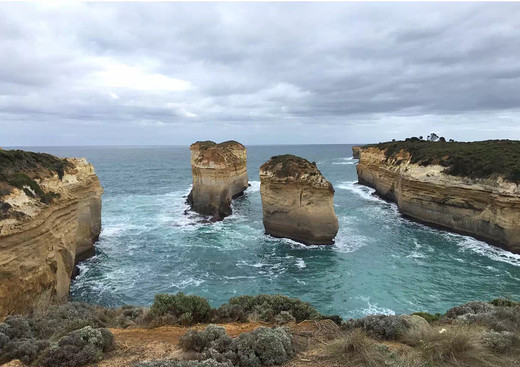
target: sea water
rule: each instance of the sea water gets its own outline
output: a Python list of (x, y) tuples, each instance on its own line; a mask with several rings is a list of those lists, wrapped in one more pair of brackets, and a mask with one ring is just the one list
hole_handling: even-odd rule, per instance
[[(248, 170), (250, 185), (244, 195), (233, 202), (233, 214), (222, 222), (209, 223), (190, 211), (185, 202), (192, 183), (189, 146), (149, 147), (30, 147), (23, 149), (46, 152), (65, 157), (85, 157), (94, 165), (104, 190), (102, 216), (102, 229), (95, 256), (80, 264), (80, 274), (71, 285), (71, 300), (114, 306), (126, 304), (150, 305), (156, 293), (174, 293), (180, 291), (207, 297), (214, 307), (233, 297), (246, 294), (279, 293), (309, 301), (322, 313), (356, 317), (374, 313), (397, 314), (417, 311), (442, 312), (453, 306), (473, 300), (488, 301), (496, 297), (520, 298), (520, 256), (491, 246), (470, 237), (435, 229), (409, 221), (401, 216), (395, 204), (385, 202), (373, 194), (374, 190), (358, 184), (355, 165), (350, 145), (304, 145), (300, 146), (248, 146)], [(264, 234), (258, 168), (272, 155), (291, 153), (316, 162), (319, 169), (335, 188), (334, 205), (339, 221), (339, 232), (334, 246), (304, 246), (290, 240), (273, 238)]]

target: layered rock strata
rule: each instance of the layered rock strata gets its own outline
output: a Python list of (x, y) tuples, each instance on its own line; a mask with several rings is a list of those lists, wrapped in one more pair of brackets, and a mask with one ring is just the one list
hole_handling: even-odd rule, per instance
[[(52, 303), (64, 301), (68, 297), (71, 278), (76, 263), (94, 253), (94, 243), (99, 237), (101, 225), (101, 196), (103, 191), (92, 165), (84, 159), (62, 159), (46, 155), (17, 151), (1, 151), (0, 160), (4, 159), (0, 174), (0, 317), (14, 313), (23, 313), (43, 308)], [(48, 163), (51, 158), (49, 167), (45, 167), (41, 162)], [(16, 160), (23, 160), (22, 164)]]
[(232, 214), (231, 203), (232, 199), (243, 194), (244, 190), (248, 187), (247, 162), (247, 150), (243, 145), (235, 141), (229, 141), (218, 144), (211, 141), (195, 142), (190, 146), (191, 154), (191, 162), (193, 181), (193, 186), (188, 198), (188, 202), (193, 210), (200, 214), (210, 216), (216, 221)]
[(353, 158), (355, 159), (359, 159), (360, 157), (360, 152), (362, 148), (362, 146), (352, 146)]
[(428, 165), (424, 166), (410, 163), (410, 154), (404, 149), (387, 159), (384, 151), (376, 147), (366, 147), (361, 150), (360, 159), (357, 169), (359, 183), (373, 187), (379, 195), (388, 200), (396, 202), (400, 210), (403, 214), (421, 222), (472, 236), (516, 253), (520, 253), (520, 192), (517, 184), (501, 179), (474, 179), (449, 175), (443, 172), (446, 168), (439, 165)]
[(321, 173), (314, 162), (312, 163), (302, 158), (291, 155), (274, 156), (260, 167), (261, 193), (263, 212), (263, 221), (266, 233), (276, 237), (288, 238), (309, 245), (326, 245), (334, 243), (334, 239), (338, 231), (338, 220), (335, 214), (333, 203), (334, 190), (332, 185)]

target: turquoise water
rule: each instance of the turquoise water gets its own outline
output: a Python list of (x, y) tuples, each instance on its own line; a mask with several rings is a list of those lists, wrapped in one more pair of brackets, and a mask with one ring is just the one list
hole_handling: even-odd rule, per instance
[[(442, 312), (451, 307), (472, 300), (488, 300), (500, 296), (520, 298), (520, 256), (487, 245), (472, 238), (425, 227), (402, 218), (394, 204), (388, 203), (372, 195), (373, 190), (356, 183), (355, 162), (349, 145), (323, 145), (319, 146), (248, 146), (248, 168), (251, 187), (233, 203), (233, 215), (222, 222), (212, 224), (202, 223), (196, 213), (185, 214), (185, 199), (191, 184), (190, 156), (189, 147), (151, 147), (25, 148), (65, 156), (83, 156), (94, 164), (105, 191), (103, 198), (103, 227), (95, 256), (81, 264), (81, 273), (72, 284), (71, 299), (114, 306), (125, 304), (150, 305), (155, 294), (182, 291), (207, 297), (215, 307), (232, 297), (244, 294), (281, 293), (308, 301), (323, 313), (354, 317), (370, 313), (402, 313), (416, 311)], [(271, 156), (282, 153), (292, 153), (317, 162), (318, 167), (335, 188), (334, 205), (341, 227), (333, 247), (305, 247), (289, 240), (277, 239), (264, 235), (258, 173), (259, 166)]]

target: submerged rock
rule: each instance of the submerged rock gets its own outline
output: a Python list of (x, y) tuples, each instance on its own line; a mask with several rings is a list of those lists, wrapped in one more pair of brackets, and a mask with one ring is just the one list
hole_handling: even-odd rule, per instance
[(247, 163), (247, 150), (243, 145), (235, 141), (228, 141), (218, 144), (211, 141), (195, 142), (190, 146), (193, 183), (193, 187), (188, 197), (188, 202), (193, 210), (203, 215), (212, 216), (212, 220), (221, 220), (232, 213), (231, 204), (232, 199), (243, 194), (243, 192), (248, 186)]
[(325, 179), (314, 163), (293, 155), (274, 156), (260, 167), (261, 192), (263, 211), (263, 221), (266, 233), (276, 237), (289, 238), (308, 245), (323, 244), (334, 244), (334, 238), (338, 231), (338, 220), (335, 214), (333, 204), (334, 190), (332, 184)]

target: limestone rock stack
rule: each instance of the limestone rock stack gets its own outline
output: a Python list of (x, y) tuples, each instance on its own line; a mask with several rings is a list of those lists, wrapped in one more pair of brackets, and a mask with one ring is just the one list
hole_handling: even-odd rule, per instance
[(310, 245), (321, 244), (325, 245), (334, 243), (334, 239), (338, 231), (338, 220), (335, 214), (333, 204), (334, 190), (332, 184), (325, 179), (314, 163), (293, 155), (274, 156), (260, 167), (261, 192), (263, 212), (263, 221), (266, 233), (276, 237), (289, 238), (302, 243)]
[(92, 166), (84, 159), (62, 159), (44, 154), (3, 150), (0, 154), (0, 317), (14, 313), (24, 313), (36, 309), (44, 308), (52, 303), (67, 300), (71, 278), (76, 263), (94, 253), (94, 243), (99, 237), (101, 226), (101, 196), (103, 191)]
[(243, 192), (248, 186), (247, 163), (247, 150), (243, 145), (235, 141), (228, 141), (218, 144), (211, 141), (195, 142), (190, 146), (191, 154), (191, 162), (193, 181), (193, 186), (188, 198), (188, 202), (193, 210), (203, 215), (212, 216), (212, 220), (221, 220), (232, 213), (231, 204), (232, 199), (243, 194)]
[(360, 152), (362, 148), (361, 146), (352, 146), (353, 158), (355, 159), (359, 159), (360, 157)]

